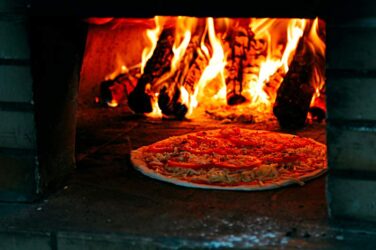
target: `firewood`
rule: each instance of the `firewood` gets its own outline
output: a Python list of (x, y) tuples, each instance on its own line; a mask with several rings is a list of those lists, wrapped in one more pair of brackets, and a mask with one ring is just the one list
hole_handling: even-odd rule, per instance
[(158, 41), (155, 49), (152, 56), (147, 62), (143, 74), (139, 80), (136, 87), (130, 94), (128, 100), (128, 104), (131, 109), (137, 113), (148, 113), (152, 112), (151, 98), (145, 91), (147, 84), (153, 85), (153, 82), (167, 72), (170, 71), (170, 67), (171, 61), (173, 57), (173, 53), (172, 49), (174, 41), (174, 29), (166, 29), (162, 31), (162, 32)]
[(266, 40), (262, 38), (258, 38), (254, 36), (253, 32), (249, 30), (249, 44), (245, 51), (245, 54), (242, 61), (242, 84), (243, 88), (251, 84), (255, 84), (258, 80), (260, 71), (261, 64), (266, 61), (268, 45)]
[(233, 60), (228, 60), (228, 62), (226, 66), (227, 74), (226, 82), (227, 96), (227, 101), (228, 105), (235, 105), (240, 104), (246, 101), (246, 98), (241, 94), (242, 90), (242, 86), (240, 78), (242, 76), (239, 74), (240, 66), (240, 59), (236, 58)]
[(250, 37), (249, 47), (246, 49), (244, 58), (242, 62), (243, 72), (242, 71), (243, 77), (243, 85), (248, 83), (248, 82), (257, 80), (260, 71), (260, 67), (261, 63), (265, 62), (267, 54), (267, 46), (268, 46), (267, 42), (263, 39), (255, 38)]
[(227, 103), (230, 105), (236, 105), (244, 102), (246, 99), (241, 93), (243, 88), (242, 83), (242, 59), (245, 55), (245, 51), (249, 45), (249, 40), (248, 31), (242, 27), (238, 27), (235, 32), (229, 35), (226, 42), (228, 43), (226, 47), (230, 48), (227, 58), (227, 64), (225, 68), (226, 85), (227, 93)]
[(316, 121), (316, 122), (320, 123), (326, 118), (326, 114), (325, 110), (319, 107), (314, 106), (309, 108), (309, 112), (311, 116), (312, 121)]
[(296, 52), (290, 65), (289, 70), (286, 75), (277, 92), (277, 96), (274, 104), (273, 111), (281, 127), (285, 129), (298, 129), (304, 126), (312, 97), (314, 93), (314, 89), (311, 84), (312, 74), (313, 76), (314, 55), (307, 45), (305, 35), (300, 40), (297, 47)]
[(183, 104), (179, 101), (180, 95), (180, 90), (176, 87), (172, 90), (173, 94), (171, 98), (169, 96), (167, 87), (163, 87), (160, 92), (158, 100), (158, 104), (162, 111), (164, 115), (165, 115), (170, 118), (174, 118), (179, 120), (183, 120), (188, 110), (187, 106)]
[(200, 44), (198, 42), (197, 45), (196, 49), (194, 53), (194, 58), (191, 63), (188, 71), (184, 79), (183, 85), (185, 88), (189, 93), (193, 93), (196, 85), (200, 79), (204, 70), (208, 64), (209, 63), (209, 59), (202, 53), (198, 53), (197, 48)]
[(197, 35), (194, 35), (191, 40), (182, 59), (181, 59), (177, 70), (172, 77), (168, 80), (166, 85), (160, 91), (158, 100), (158, 104), (164, 115), (178, 119), (183, 119), (188, 111), (188, 107), (184, 104), (181, 103), (181, 94), (180, 87), (184, 87), (189, 94), (193, 94), (196, 86), (202, 75), (205, 68), (209, 62), (209, 58), (199, 49), (201, 36)]
[(103, 106), (107, 107), (109, 102), (111, 102), (113, 99), (111, 88), (114, 84), (114, 81), (112, 80), (106, 80), (100, 83), (100, 85), (99, 100), (98, 98), (97, 103)]
[(119, 105), (127, 103), (126, 102), (130, 92), (134, 89), (138, 81), (140, 71), (139, 68), (134, 68), (127, 72), (119, 74), (115, 79), (111, 80), (106, 80), (100, 83), (100, 91), (98, 103), (107, 107), (109, 103), (114, 101)]
[(326, 119), (326, 87), (324, 84), (319, 91), (320, 92), (320, 96), (316, 96), (309, 110), (309, 112), (311, 115), (311, 117), (312, 121), (316, 121), (316, 122), (320, 123)]
[(272, 97), (273, 99), (274, 100), (276, 96), (275, 96), (279, 87), (283, 80), (285, 76), (284, 70), (283, 67), (281, 67), (272, 75), (270, 77), (269, 81), (265, 83), (265, 85), (263, 89), (269, 97)]
[(191, 73), (192, 75), (191, 68), (195, 63), (196, 59), (198, 56), (197, 51), (199, 44), (199, 36), (194, 36), (191, 40), (186, 49), (185, 53), (181, 59), (178, 66), (176, 71), (175, 71), (172, 76), (170, 72), (166, 73), (166, 81), (161, 89), (159, 93), (158, 101), (158, 105), (164, 115), (178, 119), (183, 119), (189, 108), (184, 104), (181, 103), (180, 97), (181, 93), (180, 91), (180, 87), (183, 86), (191, 93), (193, 93), (195, 85), (199, 79), (196, 79), (192, 82), (186, 81), (187, 77), (192, 78)]
[[(194, 63), (197, 57), (198, 56), (197, 51), (199, 44), (199, 36), (197, 35), (193, 37), (192, 37), (191, 41), (190, 41), (183, 57), (180, 61), (177, 72), (175, 72), (174, 82), (179, 85), (184, 85), (186, 79), (189, 73), (191, 67)], [(197, 82), (197, 81), (193, 83), (193, 84)]]

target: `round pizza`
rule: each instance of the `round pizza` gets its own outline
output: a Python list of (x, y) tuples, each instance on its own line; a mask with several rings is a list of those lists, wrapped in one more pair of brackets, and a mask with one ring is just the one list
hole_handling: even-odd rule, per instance
[(182, 186), (211, 189), (246, 190), (266, 190), (297, 183), (303, 185), (305, 181), (321, 175), (327, 170), (326, 151), (326, 146), (311, 139), (288, 134), (257, 130), (251, 130), (234, 127), (226, 127), (228, 128), (196, 132), (184, 135), (171, 137), (153, 144), (136, 149), (131, 152), (131, 159), (133, 166), (144, 174), (150, 177)]

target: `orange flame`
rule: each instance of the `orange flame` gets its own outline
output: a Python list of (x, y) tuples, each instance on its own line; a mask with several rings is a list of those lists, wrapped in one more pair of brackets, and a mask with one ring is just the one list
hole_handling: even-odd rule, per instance
[(116, 78), (119, 74), (128, 72), (128, 68), (124, 65), (124, 63), (122, 59), (119, 55), (120, 54), (116, 54), (116, 65), (115, 69), (112, 73), (105, 76), (105, 80), (112, 80)]
[[(198, 106), (199, 103), (207, 103), (211, 101), (221, 102), (226, 103), (226, 87), (224, 77), (224, 68), (226, 63), (225, 61), (225, 57), (221, 41), (216, 35), (215, 31), (213, 18), (208, 18), (206, 23), (208, 31), (209, 41), (213, 52), (210, 60), (195, 88), (195, 90), (191, 98), (191, 102), (189, 108), (187, 116), (190, 117), (193, 113), (194, 109)], [(201, 48), (204, 52), (208, 54), (208, 48), (202, 42)], [(211, 82), (210, 90), (218, 91), (216, 94), (215, 92), (210, 95), (207, 90), (209, 90), (208, 86)], [(217, 80), (213, 82), (214, 78)]]
[(314, 75), (311, 81), (312, 85), (315, 89), (315, 93), (314, 94), (311, 102), (311, 106), (316, 106), (326, 111), (325, 97), (322, 93), (324, 92), (325, 84), (324, 69), (325, 71), (325, 53), (326, 47), (325, 43), (319, 35), (320, 29), (319, 24), (319, 20), (320, 19), (316, 18), (313, 23), (310, 31), (308, 36), (309, 44), (311, 48), (315, 54), (315, 60)]
[[(285, 19), (279, 22), (275, 19), (264, 18), (259, 20), (255, 19), (251, 19), (250, 27), (255, 33), (255, 39), (264, 39), (268, 44), (266, 59), (260, 65), (258, 77), (252, 78), (247, 82), (243, 91), (244, 95), (250, 100), (246, 105), (259, 112), (270, 113), (276, 96), (276, 91), (268, 94), (265, 91), (265, 85), (272, 75), (276, 73), (283, 66), (284, 72), (288, 72), (288, 66), (291, 61), (299, 40), (303, 33), (306, 22), (302, 19), (291, 19), (287, 25), (287, 42), (282, 56), (277, 51), (278, 49), (276, 44), (274, 44), (272, 38), (279, 38), (281, 31), (281, 24), (287, 23)], [(276, 86), (277, 89), (280, 86)]]
[[(188, 111), (186, 117), (196, 117), (202, 115), (202, 110), (208, 107), (216, 107), (227, 106), (227, 88), (226, 81), (227, 73), (226, 68), (231, 50), (231, 41), (227, 40), (238, 25), (252, 31), (248, 34), (249, 44), (244, 46), (244, 54), (251, 50), (251, 41), (256, 48), (259, 44), (266, 47), (263, 54), (250, 65), (258, 68), (245, 77), (240, 77), (241, 87), (241, 94), (247, 101), (231, 108), (238, 114), (246, 110), (253, 110), (259, 113), (271, 114), (277, 91), (285, 75), (294, 56), (299, 42), (304, 34), (307, 23), (312, 24), (308, 37), (305, 37), (315, 54), (317, 65), (314, 69), (314, 79), (312, 79), (312, 85), (315, 89), (312, 105), (321, 97), (325, 84), (324, 74), (325, 58), (325, 43), (319, 36), (320, 28), (318, 17), (313, 21), (306, 19), (259, 18), (241, 19), (220, 18), (168, 17), (155, 16), (154, 21), (155, 27), (145, 31), (148, 45), (143, 50), (140, 66), (142, 74), (148, 60), (152, 57), (162, 30), (168, 25), (174, 24), (175, 32), (169, 71), (153, 82), (148, 84), (145, 91), (151, 99), (153, 111), (146, 115), (150, 117), (163, 117), (162, 111), (158, 105), (159, 93), (163, 87), (168, 88), (166, 92), (172, 101), (175, 91), (179, 91), (180, 95), (178, 101), (187, 107)], [(193, 53), (205, 63), (193, 86), (184, 86), (185, 78), (192, 64)], [(271, 91), (269, 84), (274, 79), (277, 74), (281, 80), (275, 80)], [(113, 72), (108, 79), (112, 79), (120, 72)], [(120, 67), (121, 72), (127, 72), (127, 67)], [(123, 65), (121, 61), (117, 59), (119, 65)], [(260, 52), (251, 52), (256, 54)]]
[(183, 57), (191, 39), (192, 31), (194, 25), (198, 18), (194, 18), (184, 17), (179, 16), (176, 23), (176, 28), (175, 41), (172, 49), (173, 51), (174, 56), (171, 63), (171, 71), (174, 72), (177, 70), (179, 62)]
[(148, 113), (145, 113), (145, 115), (151, 118), (161, 118), (163, 115), (161, 110), (159, 107), (158, 103), (158, 99), (159, 93), (152, 93), (150, 84), (147, 84), (145, 90), (146, 92), (151, 98), (152, 112)]
[(156, 47), (159, 36), (162, 31), (163, 27), (163, 22), (161, 17), (157, 16), (156, 15), (154, 19), (155, 21), (155, 28), (146, 30), (146, 35), (150, 43), (150, 45), (144, 48), (143, 53), (142, 51), (141, 68), (141, 73), (145, 73), (143, 71), (145, 67), (147, 62), (152, 55)]

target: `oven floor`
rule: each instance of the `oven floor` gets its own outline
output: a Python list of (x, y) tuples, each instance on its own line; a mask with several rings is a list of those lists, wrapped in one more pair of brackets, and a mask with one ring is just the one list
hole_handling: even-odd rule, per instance
[[(79, 113), (77, 156), (77, 169), (62, 189), (33, 204), (22, 204), (0, 203), (0, 249), (9, 249), (8, 244), (15, 250), (21, 241), (36, 247), (28, 249), (119, 249), (208, 248), (275, 248), (336, 249), (348, 249), (374, 247), (369, 238), (373, 235), (346, 230), (337, 225), (331, 225), (328, 220), (325, 192), (325, 175), (310, 181), (303, 186), (292, 186), (270, 191), (252, 192), (218, 191), (185, 188), (151, 179), (135, 171), (130, 165), (129, 150), (173, 135), (177, 135), (202, 129), (216, 128), (224, 125), (217, 122), (213, 123), (200, 122), (154, 121), (132, 116), (125, 112), (110, 111), (106, 110), (86, 110)], [(315, 124), (304, 129), (298, 133), (325, 143), (325, 124)], [(241, 125), (248, 128), (279, 130), (274, 121), (262, 124), (250, 125)]]

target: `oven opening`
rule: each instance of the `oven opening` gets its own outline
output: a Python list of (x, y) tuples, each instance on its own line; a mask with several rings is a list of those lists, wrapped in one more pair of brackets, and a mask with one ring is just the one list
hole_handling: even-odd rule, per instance
[(0, 1), (0, 180), (0, 249), (42, 249), (149, 248), (225, 249), (230, 248), (336, 248), (343, 246), (356, 249), (368, 245), (376, 227), (365, 223), (375, 221), (375, 148), (376, 114), (374, 109), (376, 40), (373, 2), (368, 0), (354, 2), (342, 1), (257, 1), (250, 9), (238, 1), (206, 7), (203, 3), (175, 1), (93, 1), (89, 4), (80, 1)]
[[(235, 128), (291, 135), (312, 139), (322, 145), (326, 145), (325, 63), (325, 22), (319, 19), (279, 18), (206, 18), (160, 16), (153, 18), (90, 18), (86, 46), (81, 70), (76, 147), (77, 174), (75, 182), (84, 177), (88, 190), (81, 189), (86, 194), (96, 191), (98, 187), (105, 187), (104, 198), (93, 203), (106, 203), (106, 214), (99, 217), (104, 221), (109, 218), (112, 223), (105, 224), (104, 228), (120, 227), (131, 233), (156, 237), (174, 237), (202, 241), (223, 247), (230, 243), (236, 246), (275, 244), (282, 238), (303, 238), (307, 235), (320, 238), (331, 234), (323, 227), (328, 216), (325, 192), (325, 173), (306, 180), (291, 177), (289, 185), (277, 185), (265, 179), (240, 179), (234, 174), (229, 179), (211, 178), (213, 188), (201, 188), (194, 176), (190, 184), (162, 180), (146, 174), (135, 167), (130, 155), (134, 150), (178, 136), (207, 131)], [(241, 182), (252, 183), (253, 188), (245, 191), (224, 190), (218, 186), (232, 188)], [(274, 150), (278, 154), (284, 150), (275, 144), (269, 148), (268, 154)], [(256, 228), (261, 230), (254, 239), (246, 235)], [(203, 148), (197, 145), (190, 152), (203, 153)], [(185, 170), (175, 174), (180, 177), (186, 174)], [(141, 222), (148, 221), (148, 227), (141, 226)], [(119, 211), (128, 211), (120, 216)], [(240, 241), (231, 242), (234, 237)], [(318, 225), (314, 230), (310, 225)], [(302, 221), (308, 224), (299, 226)], [(267, 234), (268, 227), (273, 231)]]
[[(325, 78), (325, 22), (319, 19), (279, 18), (201, 18), (181, 16), (157, 16), (153, 18), (90, 18), (86, 20), (90, 24), (82, 67), (79, 101), (77, 158), (79, 162), (91, 154), (87, 139), (104, 138), (107, 130), (110, 137), (122, 144), (122, 149), (115, 150), (123, 158), (138, 148), (177, 136), (217, 129), (221, 131), (231, 128), (274, 132), (273, 136), (290, 135), (313, 139), (325, 148), (322, 165), (326, 165), (325, 131), (326, 127)], [(225, 146), (216, 141), (200, 141), (196, 137), (188, 149), (176, 149), (183, 155), (161, 160), (158, 164), (167, 167), (178, 159), (178, 165), (192, 163), (205, 162), (221, 173), (225, 172), (224, 177), (210, 176), (210, 181), (236, 186), (236, 181), (244, 180), (257, 182), (255, 189), (264, 189), (286, 177), (296, 184), (303, 185), (306, 179), (294, 175), (282, 177), (281, 171), (290, 164), (298, 172), (313, 168), (293, 165), (306, 158), (300, 151), (311, 150), (310, 156), (314, 155), (313, 148), (305, 148), (283, 140), (268, 144), (272, 139), (266, 139), (259, 135), (236, 134), (238, 142), (224, 140)], [(246, 177), (239, 177), (239, 173), (232, 177), (220, 168), (229, 163), (228, 156), (236, 167), (243, 168), (244, 160), (258, 162), (269, 167), (280, 176), (264, 185), (264, 181), (269, 178), (255, 177), (256, 170)], [(107, 145), (96, 151), (94, 157), (99, 152), (114, 145)], [(136, 165), (131, 159), (126, 168)], [(86, 135), (88, 131), (96, 131), (90, 136)], [(314, 165), (314, 161), (307, 160), (307, 164)], [(316, 177), (324, 179), (321, 172)], [(221, 183), (220, 178), (229, 178)], [(165, 169), (152, 170), (158, 172)]]
[[(25, 224), (40, 230), (58, 231), (58, 243), (79, 231), (88, 235), (119, 234), (133, 236), (123, 241), (141, 246), (140, 236), (168, 247), (176, 244), (201, 248), (262, 246), (295, 246), (299, 240), (315, 241), (335, 238), (338, 232), (328, 226), (328, 209), (326, 193), (326, 169), (304, 179), (291, 175), (286, 179), (286, 172), (300, 173), (305, 170), (294, 164), (306, 161), (303, 155), (290, 155), (302, 146), (298, 142), (311, 143), (305, 156), (312, 157), (314, 146), (326, 147), (327, 116), (326, 111), (326, 22), (318, 18), (224, 18), (173, 16), (158, 16), (154, 18), (89, 18), (78, 21), (88, 25), (82, 64), (76, 56), (72, 40), (72, 25), (57, 27), (55, 23), (33, 37), (47, 41), (34, 51), (37, 70), (36, 81), (46, 81), (36, 89), (36, 109), (44, 127), (39, 130), (48, 144), (40, 152), (58, 152), (50, 158), (53, 164), (42, 178), (56, 173), (68, 165), (66, 160), (75, 152), (76, 168), (57, 193), (46, 193), (41, 202), (31, 206), (30, 219), (37, 223), (22, 223), (28, 219), (25, 212), (13, 221), (5, 221), (4, 225), (21, 227)], [(168, 145), (157, 148), (173, 158), (157, 162), (152, 177), (139, 170), (130, 156), (135, 150), (191, 133), (194, 146), (176, 150)], [(226, 132), (224, 147), (211, 137), (209, 143), (202, 136), (209, 131)], [(174, 155), (183, 151), (201, 160), (209, 155), (209, 162), (185, 162)], [(160, 163), (168, 170), (168, 176), (180, 180), (175, 182), (153, 178), (162, 171)], [(71, 67), (72, 61), (80, 71), (79, 93), (74, 92), (76, 85), (67, 83), (79, 81)], [(278, 139), (269, 146), (262, 133), (276, 134)], [(71, 145), (75, 138), (75, 148), (58, 147), (61, 142)], [(69, 107), (69, 101), (78, 101), (78, 110)], [(239, 135), (237, 131), (253, 131), (251, 135)], [(68, 97), (59, 98), (64, 91), (69, 91)], [(52, 154), (46, 154), (39, 158), (41, 162)], [(69, 124), (69, 130), (64, 130), (63, 121)], [(77, 127), (71, 115), (77, 115)], [(307, 166), (311, 167), (316, 163), (311, 159)], [(56, 134), (48, 137), (48, 129)], [(56, 114), (57, 119), (45, 119)], [(188, 180), (190, 185), (179, 185)], [(44, 19), (38, 25), (47, 25)], [(181, 170), (183, 165), (191, 170)], [(214, 170), (206, 168), (210, 163)], [(113, 242), (110, 238), (100, 240)], [(321, 160), (326, 162), (326, 154)], [(48, 183), (56, 183), (54, 178)], [(236, 189), (239, 183), (243, 188)]]
[(86, 50), (81, 77), (81, 99), (87, 103), (94, 102), (99, 105), (123, 109), (155, 119), (196, 121), (206, 119), (216, 120), (222, 123), (240, 122), (249, 124), (277, 120), (282, 129), (302, 129), (307, 123), (322, 122), (325, 118), (325, 22), (319, 19), (269, 18), (207, 18), (157, 16), (153, 19), (121, 18), (93, 18), (88, 20), (92, 22), (87, 39)]

